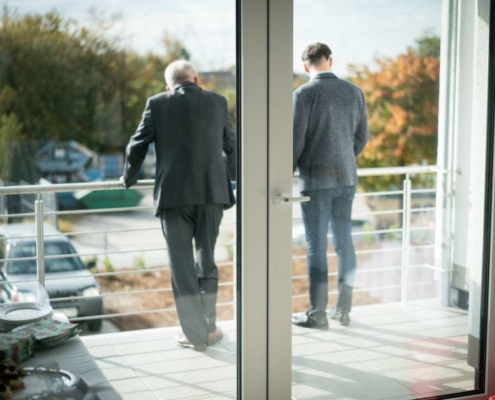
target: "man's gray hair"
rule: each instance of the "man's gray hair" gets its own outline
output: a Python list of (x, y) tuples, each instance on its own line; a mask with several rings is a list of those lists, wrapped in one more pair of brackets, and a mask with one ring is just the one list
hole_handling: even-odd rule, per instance
[(176, 85), (182, 82), (187, 81), (192, 81), (197, 75), (196, 69), (194, 67), (191, 63), (185, 60), (176, 60), (168, 65), (165, 71), (165, 78), (166, 82), (170, 89), (171, 89)]

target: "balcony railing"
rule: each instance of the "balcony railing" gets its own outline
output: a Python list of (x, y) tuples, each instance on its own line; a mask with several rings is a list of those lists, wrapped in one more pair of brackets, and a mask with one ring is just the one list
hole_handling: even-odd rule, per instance
[[(424, 268), (440, 272), (446, 272), (430, 263), (411, 264), (410, 251), (416, 249), (435, 249), (435, 243), (412, 245), (411, 240), (411, 232), (433, 231), (442, 227), (420, 226), (411, 227), (411, 217), (417, 213), (435, 213), (435, 207), (412, 208), (411, 203), (412, 195), (437, 193), (435, 187), (412, 189), (411, 178), (418, 175), (441, 174), (440, 170), (433, 166), (404, 167), (363, 169), (357, 170), (360, 178), (371, 177), (404, 176), (403, 186), (402, 190), (388, 190), (355, 194), (357, 198), (365, 198), (381, 196), (394, 196), (400, 199), (401, 208), (354, 213), (352, 218), (391, 215), (399, 216), (401, 220), (400, 226), (351, 233), (356, 238), (368, 235), (389, 235), (393, 234), (401, 236), (400, 245), (390, 248), (366, 249), (357, 249), (357, 255), (397, 252), (401, 252), (401, 265), (369, 269), (358, 269), (356, 274), (367, 274), (375, 272), (390, 273), (394, 271), (401, 271), (401, 284), (384, 285), (380, 287), (356, 288), (355, 292), (400, 288), (401, 301), (408, 302), (408, 287), (423, 284), (409, 282), (409, 272), (413, 269)], [(120, 182), (100, 182), (0, 187), (0, 196), (33, 194), (37, 196), (35, 203), (34, 212), (0, 215), (0, 222), (8, 218), (34, 218), (36, 227), (36, 236), (22, 236), (22, 239), (31, 238), (36, 240), (36, 257), (0, 258), (0, 265), (6, 262), (36, 260), (36, 279), (19, 281), (8, 281), (12, 284), (37, 281), (44, 286), (47, 280), (68, 279), (64, 277), (51, 277), (45, 275), (45, 261), (49, 259), (106, 255), (120, 253), (141, 253), (167, 250), (166, 246), (158, 247), (147, 247), (114, 251), (106, 251), (77, 254), (44, 255), (44, 237), (64, 235), (70, 237), (74, 236), (159, 230), (157, 226), (133, 229), (110, 229), (88, 230), (57, 234), (44, 234), (43, 224), (46, 216), (71, 216), (91, 214), (117, 213), (152, 209), (152, 206), (143, 206), (119, 208), (61, 211), (45, 210), (41, 196), (42, 193), (57, 193), (84, 190), (124, 190)], [(175, 307), (71, 318), (72, 321), (79, 321), (147, 314), (175, 312)], [(94, 278), (168, 271), (169, 267), (152, 268), (93, 273)], [(100, 298), (155, 293), (165, 293), (173, 291), (170, 287), (157, 289), (137, 290), (99, 294)], [(232, 287), (232, 301), (217, 303), (218, 308), (235, 305), (235, 260), (216, 264), (220, 267), (230, 267), (234, 269), (233, 282), (220, 282), (219, 287)], [(154, 180), (141, 180), (132, 188), (149, 189), (153, 187)], [(83, 295), (51, 299), (52, 303), (88, 298)], [(237, 246), (234, 239), (226, 242), (219, 242), (216, 246)], [(293, 275), (293, 281), (308, 278), (305, 274)], [(309, 294), (295, 294), (293, 299), (306, 298)], [(307, 255), (294, 255), (293, 260), (305, 259)], [(329, 277), (336, 277), (338, 272), (329, 272)], [(336, 253), (327, 253), (329, 258), (336, 257)], [(294, 218), (294, 223), (301, 223), (301, 218)], [(223, 223), (224, 227), (230, 223)]]

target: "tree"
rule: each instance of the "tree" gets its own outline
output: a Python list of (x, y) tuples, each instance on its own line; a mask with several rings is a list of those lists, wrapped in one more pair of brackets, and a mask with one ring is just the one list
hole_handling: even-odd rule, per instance
[(6, 90), (15, 92), (10, 97), (10, 103), (3, 102), (3, 113), (15, 112), (22, 125), (25, 140), (42, 140), (46, 139), (67, 140), (76, 138), (84, 144), (98, 147), (99, 137), (94, 125), (96, 112), (104, 105), (111, 104), (114, 94), (115, 85), (119, 78), (119, 70), (122, 58), (121, 52), (114, 41), (105, 39), (104, 33), (95, 28), (89, 29), (72, 20), (65, 20), (55, 11), (40, 15), (29, 14), (21, 16), (4, 6), (0, 29), (0, 94)]
[(237, 118), (237, 113), (236, 104), (237, 100), (236, 81), (236, 70), (235, 65), (224, 70), (213, 72), (199, 74), (199, 81), (202, 88), (206, 90), (215, 92), (225, 97), (227, 101), (228, 112), (232, 120), (232, 123), (235, 129)]
[(165, 31), (162, 40), (165, 51), (164, 63), (167, 65), (174, 61), (179, 59), (186, 60), (190, 60), (191, 56), (188, 50), (184, 46), (182, 42), (167, 31)]
[[(28, 144), (24, 142), (22, 133), (23, 127), (15, 113), (0, 116), (0, 179), (6, 183), (14, 183), (18, 182), (22, 179), (28, 181), (35, 179), (37, 174), (32, 157), (32, 150)], [(18, 161), (23, 160), (23, 162)]]
[[(424, 164), (436, 164), (439, 84), (439, 67), (440, 39), (429, 32), (416, 41), (416, 45), (407, 49), (405, 53), (393, 58), (375, 58), (376, 68), (370, 68), (366, 66), (350, 66), (350, 80), (363, 90), (367, 105), (370, 140), (363, 153), (357, 160), (358, 166), (362, 168), (391, 167)], [(400, 185), (400, 177), (386, 177), (370, 178), (363, 182), (364, 189), (379, 190)]]
[(308, 76), (304, 74), (300, 74), (294, 73), (293, 76), (293, 90), (295, 90), (304, 84), (308, 83), (309, 79), (309, 77)]
[(164, 72), (167, 66), (172, 62), (178, 59), (190, 60), (190, 54), (181, 41), (171, 35), (171, 34), (165, 30), (162, 41), (165, 53), (164, 55), (159, 55), (151, 53), (141, 56), (130, 50), (126, 51), (125, 55), (124, 70), (120, 86), (120, 94), (122, 101), (122, 108), (124, 139), (121, 145), (125, 144), (134, 132), (141, 117), (145, 104), (147, 98), (155, 94), (165, 91), (166, 87), (164, 79)]
[(0, 152), (0, 178), (6, 182), (13, 182), (13, 176), (15, 172), (16, 164), (14, 161), (14, 155), (13, 148), (14, 144), (22, 138), (22, 125), (20, 124), (16, 115), (12, 113), (8, 115), (2, 115), (0, 119), (0, 149), (3, 149)]
[[(174, 59), (190, 59), (190, 54), (180, 40), (165, 32), (163, 37), (164, 55), (152, 54), (140, 55), (122, 45), (123, 38), (110, 34), (118, 17), (108, 16), (93, 9), (89, 12), (93, 22), (85, 26), (72, 19), (64, 19), (56, 10), (43, 14), (21, 14), (4, 7), (0, 17), (0, 116), (3, 136), (25, 148), (26, 143), (35, 143), (50, 140), (64, 141), (75, 140), (98, 152), (120, 152), (138, 125), (147, 97), (165, 90), (164, 70)], [(7, 160), (11, 156), (9, 146), (1, 146), (0, 159)], [(0, 175), (10, 175), (5, 168)], [(18, 160), (29, 165), (29, 160)], [(32, 148), (28, 153), (32, 160)], [(29, 180), (26, 175), (19, 179)]]

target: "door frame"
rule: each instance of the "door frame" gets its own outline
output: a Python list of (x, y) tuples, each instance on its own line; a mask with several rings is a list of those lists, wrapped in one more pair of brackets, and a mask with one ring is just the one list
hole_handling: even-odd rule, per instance
[(267, 377), (268, 349), (267, 337), (268, 333), (268, 234), (267, 226), (268, 214), (268, 108), (267, 95), (268, 31), (267, 0), (237, 0), (237, 12), (238, 73), (240, 69), (240, 81), (237, 86), (240, 91), (238, 107), (238, 125), (241, 129), (240, 152), (240, 161), (238, 195), (240, 199), (238, 207), (238, 221), (241, 245), (238, 251), (238, 258), (242, 267), (239, 271), (241, 291), (239, 298), (241, 302), (241, 314), (237, 319), (237, 350), (238, 358), (237, 362), (241, 372), (238, 376), (238, 397), (251, 400), (267, 400), (268, 381)]
[(276, 198), (277, 194), (292, 198), (293, 184), (293, 112), (292, 108), (293, 82), (293, 0), (268, 0), (268, 11), (268, 157), (269, 185), (268, 198), (269, 202), (268, 213), (268, 377), (268, 399), (291, 400), (292, 384), (292, 321), (292, 203), (277, 203)]

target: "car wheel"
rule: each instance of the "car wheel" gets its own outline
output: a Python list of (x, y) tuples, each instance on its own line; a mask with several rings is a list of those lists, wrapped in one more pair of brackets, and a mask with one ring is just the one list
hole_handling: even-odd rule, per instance
[(98, 332), (101, 330), (102, 324), (102, 320), (100, 319), (98, 320), (94, 320), (90, 321), (87, 323), (88, 329), (91, 332)]

